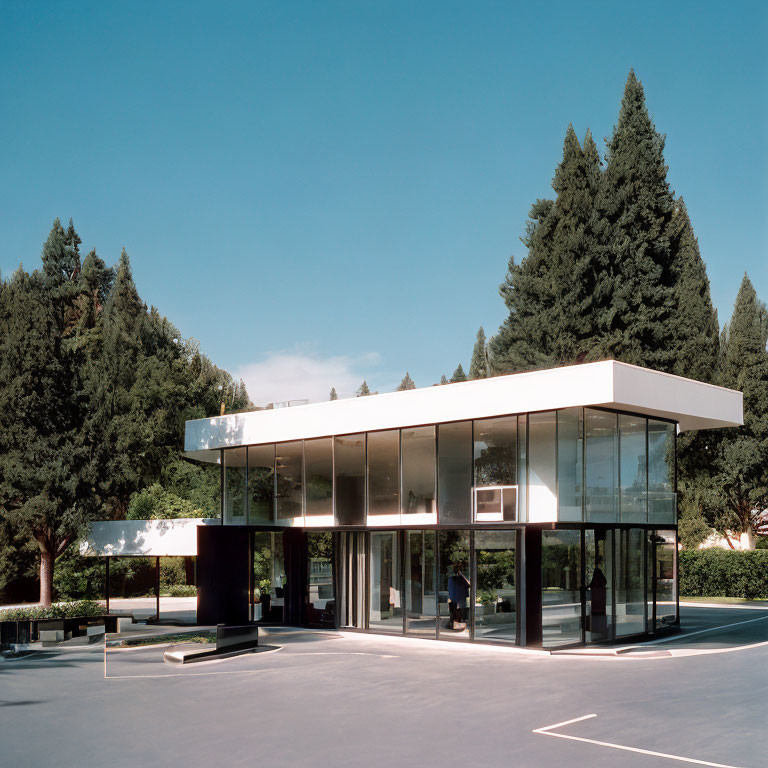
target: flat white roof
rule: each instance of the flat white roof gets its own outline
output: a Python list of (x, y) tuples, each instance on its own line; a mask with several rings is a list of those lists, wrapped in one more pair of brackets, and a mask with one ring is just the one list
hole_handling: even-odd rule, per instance
[(185, 452), (189, 458), (218, 462), (217, 449), (388, 429), (583, 406), (599, 406), (678, 421), (680, 431), (738, 426), (743, 423), (743, 397), (741, 392), (611, 360), (603, 361), (398, 392), (310, 404), (288, 408), (242, 413), (185, 422)]

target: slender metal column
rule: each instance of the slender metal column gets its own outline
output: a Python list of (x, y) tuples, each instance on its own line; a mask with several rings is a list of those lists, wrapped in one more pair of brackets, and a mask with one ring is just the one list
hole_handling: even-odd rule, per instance
[(156, 617), (158, 624), (160, 619), (160, 557), (156, 557), (156, 581), (155, 585), (156, 593)]
[(110, 557), (105, 557), (105, 593), (106, 611), (108, 615), (110, 611)]

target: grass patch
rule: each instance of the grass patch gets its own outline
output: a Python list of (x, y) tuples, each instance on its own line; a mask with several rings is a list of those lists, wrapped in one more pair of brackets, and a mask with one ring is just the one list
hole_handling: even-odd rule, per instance
[(195, 631), (186, 633), (158, 634), (158, 635), (133, 638), (123, 638), (118, 641), (114, 641), (110, 643), (111, 646), (128, 647), (136, 647), (158, 645), (172, 643), (190, 643), (207, 644), (216, 642), (216, 631), (206, 632)]
[(736, 604), (768, 604), (768, 600), (739, 598), (740, 597), (703, 597), (699, 596), (693, 597), (680, 596), (680, 602), (711, 603)]

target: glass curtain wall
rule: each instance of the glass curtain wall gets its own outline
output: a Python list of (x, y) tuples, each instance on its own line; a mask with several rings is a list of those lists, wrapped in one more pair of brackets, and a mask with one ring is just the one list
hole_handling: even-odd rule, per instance
[(577, 530), (544, 530), (542, 534), (542, 628), (543, 646), (548, 647), (580, 643), (582, 639), (581, 626), (582, 609), (581, 604), (581, 533)]
[(335, 470), (335, 490), (336, 520), (338, 525), (365, 525), (365, 510), (366, 434), (354, 434), (334, 438), (335, 444), (334, 462)]
[(304, 441), (305, 491), (305, 512), (307, 523), (312, 524), (311, 517), (325, 524), (333, 524), (333, 471), (332, 438), (320, 438)]
[[(404, 524), (412, 522), (437, 523), (436, 504), (436, 463), (435, 426), (428, 426), (401, 430), (402, 458), (402, 486), (401, 499)], [(408, 515), (414, 516), (409, 520)]]
[(279, 522), (286, 524), (303, 521), (303, 447), (302, 440), (276, 444), (276, 516)]
[(586, 619), (585, 636), (587, 642), (603, 642), (612, 638), (614, 630), (614, 614), (613, 610), (614, 588), (614, 546), (614, 531), (609, 529), (586, 529), (585, 534), (585, 577), (586, 581), (585, 606), (585, 615)]
[(246, 447), (229, 449), (224, 451), (224, 524), (246, 524)]
[(649, 559), (649, 594), (655, 595), (655, 613), (652, 617), (653, 628), (660, 629), (674, 624), (678, 620), (677, 603), (676, 563), (677, 551), (677, 538), (675, 530), (658, 530), (650, 534)]
[(399, 535), (397, 531), (372, 531), (370, 536), (369, 579), (369, 615), (368, 620), (369, 628), (384, 632), (403, 633), (402, 593), (400, 579), (400, 565), (398, 541)]
[(367, 446), (368, 502), (368, 525), (393, 524), (400, 524), (400, 430), (385, 431), (368, 433)]
[(489, 531), (477, 530), (474, 535), (475, 580), (476, 590), (474, 639), (479, 640), (514, 643), (517, 635), (516, 552), (517, 531)]
[(438, 578), (439, 599), (438, 604), (438, 619), (439, 635), (440, 639), (450, 639), (469, 640), (472, 617), (470, 613), (471, 584), (469, 576), (469, 531), (450, 530), (437, 532), (439, 573)]
[(620, 414), (618, 418), (619, 432), (620, 476), (620, 522), (647, 523), (647, 470), (646, 431), (647, 419)]
[(618, 518), (617, 489), (618, 485), (618, 447), (617, 414), (589, 409), (585, 409), (586, 455), (586, 522), (616, 522)]
[(272, 623), (283, 621), (285, 600), (284, 591), (286, 580), (283, 551), (283, 536), (281, 532), (266, 532), (260, 531), (253, 534), (252, 546), (253, 562), (253, 609), (252, 614), (253, 620)]
[(675, 448), (676, 426), (670, 423), (649, 419), (648, 424), (648, 488), (649, 508), (648, 523), (676, 524), (675, 471)]
[(469, 524), (471, 520), (472, 480), (472, 421), (443, 424), (438, 426), (438, 520), (440, 524)]
[(479, 420), (473, 423), (474, 438), (473, 461), (475, 492), (475, 522), (512, 522), (518, 520), (518, 473), (517, 416)]
[(340, 533), (341, 550), (340, 557), (342, 572), (340, 579), (340, 626), (361, 629), (365, 628), (366, 552), (366, 533), (348, 531)]
[(249, 502), (248, 519), (250, 524), (272, 523), (274, 519), (275, 483), (275, 444), (248, 447), (248, 484)]
[(310, 532), (306, 534), (307, 544), (307, 579), (306, 620), (309, 625), (332, 628), (336, 626), (336, 606), (334, 582), (334, 559), (333, 532)]
[(409, 530), (405, 532), (405, 587), (406, 631), (409, 635), (434, 638), (436, 631), (436, 618), (437, 606), (435, 584), (435, 531)]
[(550, 412), (529, 414), (528, 419), (528, 522), (557, 521), (556, 451), (556, 412)]
[(557, 411), (558, 469), (558, 502), (559, 506), (558, 521), (579, 522), (583, 521), (583, 411), (580, 407)]
[(615, 637), (644, 633), (646, 630), (645, 604), (644, 540), (647, 534), (642, 528), (615, 530), (616, 551), (615, 556)]

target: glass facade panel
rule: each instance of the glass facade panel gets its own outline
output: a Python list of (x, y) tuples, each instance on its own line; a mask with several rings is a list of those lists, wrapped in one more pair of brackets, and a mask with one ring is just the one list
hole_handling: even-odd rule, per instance
[(528, 522), (556, 521), (557, 517), (556, 456), (556, 412), (528, 414)]
[(368, 517), (377, 517), (385, 515), (395, 524), (399, 524), (400, 506), (400, 469), (399, 465), (400, 447), (400, 430), (385, 431), (368, 433), (367, 449), (368, 457), (367, 463), (368, 481)]
[(435, 476), (435, 426), (402, 429), (402, 491), (401, 495), (402, 513), (406, 515), (421, 515), (423, 523), (436, 521)]
[(249, 509), (248, 516), (250, 524), (270, 523), (274, 521), (275, 451), (274, 443), (269, 445), (253, 446), (248, 447), (248, 471)]
[(652, 556), (650, 574), (655, 596), (655, 629), (661, 629), (677, 622), (677, 602), (678, 588), (676, 575), (677, 538), (675, 530), (657, 530), (650, 536)]
[(649, 419), (648, 424), (648, 523), (676, 524), (675, 467), (675, 446), (676, 426), (670, 423)]
[(646, 626), (645, 611), (644, 542), (647, 532), (638, 528), (616, 530), (615, 535), (616, 546), (615, 565), (616, 583), (615, 588), (616, 594), (615, 617), (615, 637), (644, 633)]
[(542, 534), (542, 635), (544, 647), (581, 643), (581, 535), (579, 530), (544, 530)]
[(474, 535), (475, 579), (476, 590), (474, 638), (480, 640), (514, 643), (517, 635), (516, 553), (516, 531), (487, 531), (477, 530)]
[(435, 585), (435, 531), (410, 530), (405, 532), (406, 541), (405, 554), (405, 576), (406, 632), (411, 635), (434, 638), (436, 633), (436, 615), (437, 607)]
[(365, 454), (366, 438), (365, 434), (341, 436), (334, 438), (335, 496), (336, 520), (339, 525), (365, 525)]
[(518, 520), (525, 522), (528, 518), (528, 491), (527, 469), (528, 465), (527, 448), (527, 415), (521, 415), (517, 417), (518, 433), (518, 455), (517, 467), (518, 489)]
[(343, 572), (340, 578), (340, 626), (364, 629), (366, 612), (365, 600), (366, 578), (365, 573), (367, 553), (367, 548), (366, 532), (346, 531), (340, 533), (341, 553), (340, 560)]
[(265, 622), (282, 622), (284, 618), (284, 607), (285, 601), (284, 590), (286, 579), (284, 565), (282, 532), (254, 532), (253, 537), (253, 620)]
[(303, 446), (301, 441), (276, 444), (276, 516), (278, 520), (291, 521), (303, 517), (303, 500), (302, 496), (303, 474)]
[(472, 476), (472, 422), (468, 421), (438, 425), (438, 521), (442, 524), (467, 524), (471, 522)]
[(333, 449), (331, 437), (304, 441), (305, 483), (305, 513), (306, 517), (315, 516), (324, 516), (332, 520), (333, 510)]
[(474, 444), (473, 451), (475, 494), (475, 522), (512, 522), (518, 519), (517, 426), (517, 416), (479, 420), (474, 422)]
[(647, 523), (647, 500), (646, 419), (639, 417), (620, 414), (618, 417), (619, 429), (620, 479), (620, 514), (622, 522)]
[(309, 625), (332, 628), (336, 626), (336, 606), (333, 567), (334, 560), (333, 541), (333, 532), (310, 532), (306, 534), (307, 540), (307, 583), (306, 620)]
[(618, 484), (617, 415), (614, 413), (585, 409), (586, 457), (586, 522), (618, 522), (618, 513), (617, 494)]
[(557, 412), (558, 468), (558, 501), (559, 505), (558, 518), (561, 521), (582, 522), (583, 518), (583, 410), (579, 408), (561, 410)]
[(369, 628), (384, 632), (403, 633), (403, 619), (400, 577), (400, 563), (398, 549), (398, 531), (375, 531), (370, 533), (369, 584), (370, 585)]
[(246, 524), (246, 447), (229, 449), (224, 451), (224, 524)]
[(614, 631), (614, 616), (613, 607), (614, 585), (613, 573), (614, 569), (614, 531), (609, 529), (586, 529), (585, 534), (585, 576), (586, 580), (585, 607), (586, 624), (585, 629), (586, 642), (603, 642), (611, 639)]
[(471, 587), (469, 576), (469, 531), (438, 531), (439, 563), (439, 576), (438, 580), (439, 596), (439, 638), (469, 640), (470, 636), (471, 616), (469, 612)]

